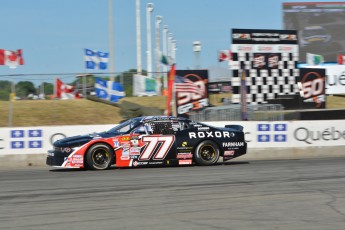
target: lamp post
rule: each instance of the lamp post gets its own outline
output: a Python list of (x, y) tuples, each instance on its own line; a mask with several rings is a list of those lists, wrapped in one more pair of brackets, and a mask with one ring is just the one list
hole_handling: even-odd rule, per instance
[(176, 40), (172, 40), (172, 59), (175, 64), (176, 62), (176, 55), (177, 45)]
[(151, 16), (154, 9), (153, 4), (154, 3), (147, 3), (147, 12), (146, 16), (147, 22), (147, 73), (148, 77), (151, 78), (152, 76), (152, 59), (151, 36)]
[(113, 31), (113, 26), (112, 9), (112, 0), (109, 0), (109, 37), (110, 59), (110, 68), (111, 81), (115, 81), (115, 75), (114, 58), (114, 47), (113, 40), (114, 42)]
[(136, 0), (136, 32), (137, 38), (136, 36), (137, 50), (137, 74), (140, 75), (142, 74), (142, 68), (141, 51), (141, 28), (140, 11), (140, 0)]
[(199, 69), (200, 67), (200, 58), (201, 46), (201, 42), (199, 41), (194, 41), (193, 44), (193, 49), (195, 56), (195, 69)]
[(161, 78), (160, 61), (160, 57), (161, 53), (160, 46), (160, 25), (162, 20), (162, 16), (158, 16), (160, 15), (156, 16), (156, 24), (155, 22), (156, 28), (155, 26), (156, 32), (156, 53), (156, 91), (157, 95), (161, 95)]
[[(166, 25), (164, 25), (163, 30), (163, 55), (166, 57), (168, 57), (167, 50), (167, 42), (168, 26)], [(167, 83), (167, 73), (168, 69), (166, 65), (163, 66), (164, 76), (164, 82), (163, 80), (164, 89), (167, 89), (168, 84)]]

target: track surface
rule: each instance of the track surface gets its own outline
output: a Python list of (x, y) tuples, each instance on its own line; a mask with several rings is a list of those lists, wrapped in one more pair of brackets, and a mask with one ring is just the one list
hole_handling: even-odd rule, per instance
[(322, 230), (329, 229), (345, 229), (345, 158), (344, 158), (233, 162), (210, 167), (184, 167), (121, 169), (113, 169), (105, 171), (55, 170), (48, 168), (32, 168), (17, 170), (0, 170), (0, 229), (38, 230), (43, 229), (150, 229), (251, 229), (255, 230), (284, 229)]

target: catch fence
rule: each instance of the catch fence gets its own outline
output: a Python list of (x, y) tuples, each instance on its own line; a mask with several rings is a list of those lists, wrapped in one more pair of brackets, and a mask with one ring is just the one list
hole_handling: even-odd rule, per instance
[[(198, 121), (237, 121), (241, 120), (241, 113), (242, 115), (241, 105), (237, 104), (233, 104), (231, 105), (227, 105), (215, 107), (208, 107), (201, 111), (195, 111), (190, 113), (190, 119)], [(279, 104), (263, 104), (259, 105), (247, 105), (248, 120), (255, 121), (279, 121), (284, 120), (283, 106)]]

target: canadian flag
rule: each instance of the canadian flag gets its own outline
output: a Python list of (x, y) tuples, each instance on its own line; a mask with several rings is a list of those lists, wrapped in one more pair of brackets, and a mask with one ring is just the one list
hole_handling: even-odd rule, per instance
[(80, 97), (79, 93), (75, 90), (75, 86), (68, 85), (63, 83), (60, 79), (56, 79), (55, 90), (55, 98), (66, 99), (71, 99), (80, 98)]
[(221, 50), (220, 52), (219, 50), (218, 56), (218, 60), (219, 62), (226, 61), (231, 61), (232, 57), (232, 54), (230, 50)]
[(10, 67), (11, 68), (15, 68), (19, 65), (23, 65), (24, 63), (24, 61), (22, 55), (22, 50), (20, 49), (16, 50), (18, 51), (13, 51), (0, 49), (0, 65), (6, 65)]
[(344, 65), (345, 63), (345, 56), (341, 54), (339, 54), (337, 58), (339, 66), (340, 65)]

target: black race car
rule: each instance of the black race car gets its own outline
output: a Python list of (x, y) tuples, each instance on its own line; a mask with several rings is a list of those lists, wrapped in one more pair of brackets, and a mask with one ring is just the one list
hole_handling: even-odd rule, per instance
[(245, 154), (247, 147), (244, 137), (243, 127), (239, 125), (226, 125), (222, 128), (214, 127), (185, 118), (166, 116), (149, 116), (130, 119), (121, 123), (108, 131), (95, 134), (68, 137), (57, 141), (53, 144), (54, 149), (49, 151), (46, 160), (47, 165), (60, 167), (73, 168), (88, 168), (101, 170), (110, 168), (113, 164), (117, 167), (131, 167), (157, 165), (190, 165), (194, 163), (198, 165), (212, 165), (216, 163), (221, 156), (225, 162), (226, 161)]

